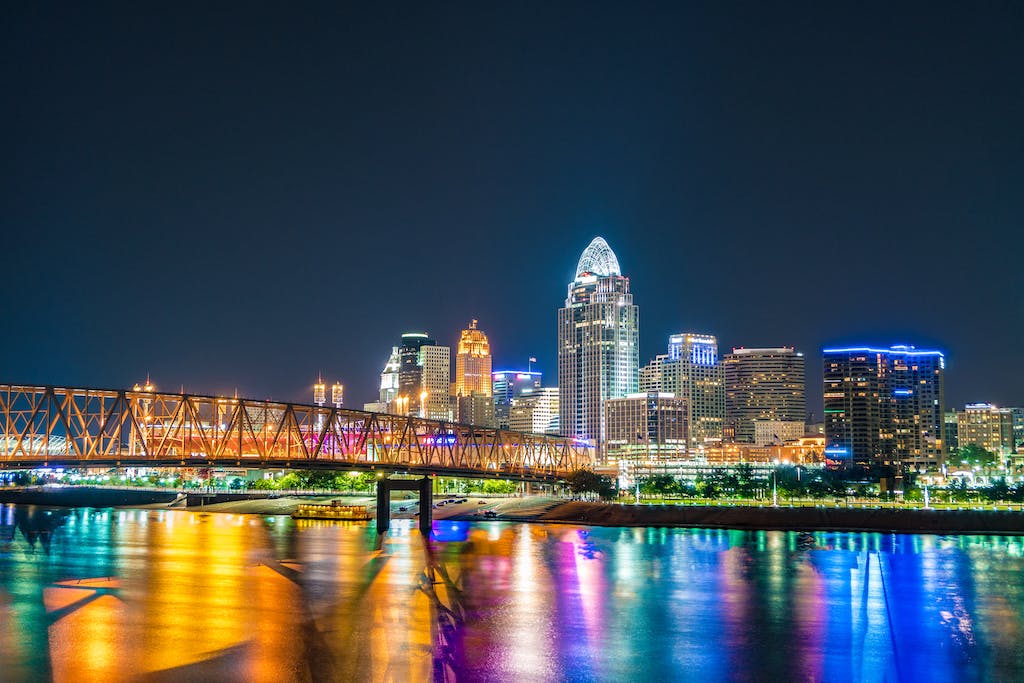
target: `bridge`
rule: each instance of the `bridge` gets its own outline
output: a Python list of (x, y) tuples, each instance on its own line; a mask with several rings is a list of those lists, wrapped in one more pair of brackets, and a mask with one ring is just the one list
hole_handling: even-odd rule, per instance
[(355, 469), (434, 476), (495, 477), (530, 482), (557, 482), (578, 468), (591, 467), (594, 461), (594, 448), (560, 437), (503, 430), (413, 417), (303, 404), (150, 391), (0, 384), (0, 468), (123, 466), (176, 467), (246, 467), (256, 469)]

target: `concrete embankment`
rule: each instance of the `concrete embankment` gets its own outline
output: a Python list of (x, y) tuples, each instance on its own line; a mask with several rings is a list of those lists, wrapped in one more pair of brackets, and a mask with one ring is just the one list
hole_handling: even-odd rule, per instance
[(605, 526), (649, 526), (784, 530), (844, 530), (913, 533), (986, 534), (1024, 534), (1024, 513), (1013, 511), (831, 508), (654, 506), (580, 502), (570, 502), (558, 506), (537, 517), (539, 522), (561, 522)]

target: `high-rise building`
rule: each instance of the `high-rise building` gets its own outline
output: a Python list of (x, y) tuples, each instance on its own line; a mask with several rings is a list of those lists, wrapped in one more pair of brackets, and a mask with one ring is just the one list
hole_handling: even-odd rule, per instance
[(419, 397), (422, 401), (420, 405), (420, 414), (424, 417), (436, 420), (452, 420), (452, 404), (450, 398), (451, 373), (450, 369), (451, 357), (451, 351), (449, 346), (425, 345), (420, 349), (422, 360), (422, 385)]
[(688, 441), (691, 449), (722, 438), (726, 412), (724, 370), (718, 355), (717, 338), (712, 335), (688, 333), (670, 335), (667, 354), (658, 355), (640, 372), (643, 382), (640, 388), (641, 392), (659, 392), (671, 393), (684, 402), (687, 418)]
[(494, 397), (481, 395), (474, 391), (471, 396), (455, 396), (456, 420), (461, 423), (484, 427), (493, 427), (497, 426), (496, 422), (494, 404)]
[(1020, 407), (1015, 407), (1010, 409), (1013, 417), (1013, 427), (1015, 448), (1024, 447), (1024, 408)]
[(959, 448), (959, 439), (958, 435), (959, 425), (958, 413), (954, 410), (944, 412), (944, 429), (943, 436), (946, 447), (947, 454), (953, 452)]
[(381, 379), (379, 393), (379, 402), (387, 406), (391, 405), (399, 390), (399, 376), (400, 366), (399, 347), (393, 347), (390, 355), (380, 375)]
[(861, 347), (824, 349), (824, 400), (828, 459), (857, 467), (880, 466), (904, 467), (921, 471), (938, 467), (945, 462), (946, 446), (944, 438), (944, 356), (940, 351), (915, 349), (911, 346), (894, 346), (888, 349)]
[[(805, 357), (790, 347), (774, 348), (739, 348), (726, 355), (723, 360), (725, 381), (726, 413), (728, 424), (734, 429), (734, 438), (737, 442), (764, 445), (803, 437), (806, 420)], [(757, 437), (756, 422), (772, 423), (761, 425), (761, 441)]]
[(542, 373), (529, 370), (516, 371), (512, 370), (502, 370), (492, 372), (492, 394), (494, 399), (495, 419), (498, 427), (504, 429), (510, 429), (510, 412), (513, 400), (528, 391), (539, 389), (542, 384)]
[(609, 399), (606, 406), (607, 435), (606, 448), (607, 463), (629, 467), (627, 463), (636, 463), (669, 460), (679, 460), (687, 451), (687, 413), (684, 401), (669, 393), (633, 393), (625, 397)]
[(399, 366), (398, 371), (398, 390), (393, 402), (394, 412), (441, 420), (452, 420), (450, 394), (450, 347), (439, 345), (425, 333), (407, 333), (402, 335), (401, 343), (398, 349)]
[(957, 412), (958, 422), (958, 445), (963, 446), (974, 444), (998, 455), (1008, 455), (1013, 453), (1015, 449), (1013, 426), (1013, 411), (1009, 408), (1000, 408), (988, 403), (966, 404), (964, 410)]
[(597, 236), (586, 248), (579, 259), (574, 280), (569, 284), (565, 305), (558, 313), (558, 372), (560, 427), (562, 435), (589, 441), (597, 445), (604, 444), (604, 410), (607, 399), (622, 397), (637, 391), (639, 346), (638, 312), (629, 289), (629, 278), (622, 275), (617, 258), (603, 238)]
[(559, 391), (557, 387), (545, 387), (547, 388), (527, 389), (519, 396), (512, 399), (509, 424), (510, 430), (542, 434), (559, 434)]
[(492, 380), (491, 373), (492, 363), (488, 338), (485, 333), (477, 328), (477, 322), (474, 318), (467, 329), (461, 332), (456, 355), (455, 396), (469, 396), (475, 393), (482, 396), (492, 396)]

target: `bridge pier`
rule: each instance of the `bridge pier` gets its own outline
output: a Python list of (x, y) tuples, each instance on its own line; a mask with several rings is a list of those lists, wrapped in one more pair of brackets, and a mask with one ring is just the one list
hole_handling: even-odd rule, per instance
[(424, 537), (429, 537), (432, 527), (432, 480), (429, 476), (418, 479), (391, 479), (384, 477), (377, 482), (377, 509), (376, 522), (378, 534), (384, 534), (390, 527), (390, 508), (391, 490), (406, 490), (419, 492), (419, 528)]

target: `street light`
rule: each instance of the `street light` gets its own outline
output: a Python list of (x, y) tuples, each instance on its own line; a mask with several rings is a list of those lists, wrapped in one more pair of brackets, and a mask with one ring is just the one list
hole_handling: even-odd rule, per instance
[(773, 487), (773, 507), (778, 507), (777, 488), (777, 469), (779, 461), (776, 459), (774, 462), (774, 466), (772, 471)]

